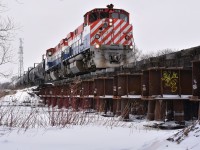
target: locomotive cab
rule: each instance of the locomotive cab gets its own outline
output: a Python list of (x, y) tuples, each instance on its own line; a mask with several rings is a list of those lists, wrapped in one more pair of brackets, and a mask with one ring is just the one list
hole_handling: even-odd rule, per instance
[(104, 8), (94, 9), (88, 12), (84, 15), (84, 24), (85, 26), (90, 25), (94, 22), (100, 19), (105, 19), (103, 18), (112, 19), (121, 19), (127, 22), (128, 24), (129, 22), (129, 13), (122, 9), (113, 9), (114, 6), (111, 4), (113, 7), (109, 7), (111, 5), (107, 6), (108, 8)]

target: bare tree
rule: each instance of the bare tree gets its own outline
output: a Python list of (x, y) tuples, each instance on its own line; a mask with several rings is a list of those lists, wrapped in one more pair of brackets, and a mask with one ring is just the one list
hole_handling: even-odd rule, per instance
[(149, 59), (150, 58), (155, 56), (155, 55), (152, 51), (151, 53), (147, 53), (143, 54), (145, 53), (141, 54), (140, 59), (141, 60)]
[(156, 56), (159, 56), (167, 54), (174, 52), (174, 50), (170, 49), (165, 49), (157, 51)]
[(140, 51), (136, 45), (135, 46), (133, 50), (133, 56), (134, 62), (138, 61), (140, 58), (142, 53), (141, 49)]
[[(3, 17), (3, 14), (5, 7), (0, 1), (0, 66), (2, 67), (6, 64), (11, 62), (12, 55), (12, 51), (10, 45), (12, 44), (10, 44), (13, 37), (14, 25), (14, 24), (11, 19), (7, 17)], [(7, 76), (9, 75), (1, 70), (0, 71), (0, 76), (8, 77)]]
[(158, 52), (153, 52), (142, 54), (140, 56), (140, 60), (147, 59), (154, 57), (156, 57), (171, 53), (172, 53), (176, 50), (168, 49), (165, 49), (161, 50), (156, 51)]

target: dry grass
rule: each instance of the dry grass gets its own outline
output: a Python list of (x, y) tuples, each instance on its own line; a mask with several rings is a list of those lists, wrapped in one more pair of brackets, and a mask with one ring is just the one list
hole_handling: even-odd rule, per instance
[(0, 90), (0, 98), (5, 96), (8, 95), (12, 95), (16, 93), (16, 91), (10, 90), (12, 91), (8, 91)]
[(84, 111), (80, 112), (75, 112), (71, 109), (58, 109), (54, 108), (38, 107), (33, 108), (29, 107), (19, 106), (0, 106), (0, 126), (2, 126), (12, 128), (16, 128), (20, 131), (26, 131), (31, 128), (46, 128), (50, 127), (67, 128), (71, 127), (75, 125), (82, 125), (80, 126), (89, 125), (97, 125), (109, 127), (111, 128), (116, 127), (123, 127), (125, 126), (125, 122), (120, 121), (120, 118), (112, 117), (111, 118), (105, 117), (105, 118), (97, 114), (93, 113), (85, 113)]

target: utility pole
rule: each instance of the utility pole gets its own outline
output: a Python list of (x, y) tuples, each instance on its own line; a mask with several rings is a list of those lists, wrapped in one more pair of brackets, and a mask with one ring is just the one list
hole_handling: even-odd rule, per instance
[(23, 42), (22, 38), (19, 39), (20, 43), (19, 50), (18, 55), (19, 53), (19, 62), (18, 75), (19, 78), (23, 76), (24, 71), (23, 62)]

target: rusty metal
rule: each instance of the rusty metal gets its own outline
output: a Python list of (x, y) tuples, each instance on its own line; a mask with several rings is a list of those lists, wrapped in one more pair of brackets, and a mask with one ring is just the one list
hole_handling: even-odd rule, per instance
[(113, 115), (113, 99), (109, 98), (105, 98), (107, 99), (103, 99), (104, 105), (105, 103), (104, 108), (104, 114), (107, 114), (108, 112), (111, 113), (107, 115)]
[(95, 100), (96, 104), (95, 102), (96, 106), (95, 107), (98, 112), (106, 114), (109, 112), (113, 114), (114, 114), (113, 111), (113, 105), (114, 107), (113, 103), (113, 99), (111, 98), (102, 98), (96, 97)]
[(64, 107), (65, 97), (64, 99), (65, 91), (65, 85), (60, 85), (59, 88), (59, 94), (58, 92), (59, 95), (57, 97), (57, 104), (59, 109), (63, 108)]
[(141, 74), (119, 74), (117, 77), (117, 83), (118, 87), (116, 87), (116, 88), (118, 92), (118, 96), (131, 95), (141, 95)]
[(128, 94), (131, 95), (141, 95), (141, 88), (142, 74), (131, 74), (133, 75), (129, 75), (128, 78)]
[(100, 96), (101, 96), (105, 95), (104, 90), (105, 90), (104, 85), (105, 87), (104, 83), (104, 79), (100, 78), (96, 78), (98, 79), (94, 79), (94, 88), (95, 102), (95, 107), (98, 112), (103, 112), (104, 102), (101, 98), (100, 100)]
[(94, 91), (94, 81), (92, 80), (86, 80), (82, 81), (82, 94), (83, 96), (87, 96), (92, 95), (93, 97)]
[(147, 101), (137, 100), (132, 101), (134, 100), (129, 101), (131, 102), (131, 114), (136, 115), (146, 115), (147, 111)]
[(193, 97), (190, 99), (193, 100), (200, 101), (200, 61), (195, 61), (191, 64), (193, 64), (192, 75), (192, 87), (193, 91), (192, 93)]
[(129, 99), (122, 99), (121, 102), (121, 114), (122, 118), (126, 120), (129, 119), (129, 115), (131, 110), (130, 108), (132, 108), (130, 106), (131, 104)]
[(82, 103), (82, 108), (85, 109), (94, 109), (94, 80), (85, 80), (83, 81), (82, 82), (81, 97), (80, 96)]
[(121, 96), (129, 94), (128, 93), (128, 75), (126, 74), (119, 74), (117, 79), (118, 79), (117, 83), (118, 81), (117, 91), (118, 89), (118, 96)]
[(95, 96), (94, 103), (95, 101), (94, 105), (94, 109), (98, 112), (102, 111), (101, 110), (101, 105), (99, 97), (97, 96), (96, 98)]
[(189, 121), (190, 120), (194, 120), (198, 119), (198, 111), (199, 107), (198, 109), (199, 105), (199, 102), (198, 101), (194, 101), (184, 100), (184, 120)]
[(49, 86), (48, 84), (40, 88), (39, 96), (43, 99), (44, 106), (45, 105), (50, 106), (51, 105), (51, 101), (52, 89), (52, 85), (50, 84)]
[(118, 79), (119, 75), (115, 75), (113, 81), (113, 114), (118, 116), (121, 115), (121, 98), (118, 93)]
[(148, 100), (148, 106), (147, 115), (147, 119), (151, 121), (152, 120), (154, 120), (155, 114), (155, 101), (154, 100), (150, 100), (149, 102)]
[(102, 78), (96, 78), (98, 79), (94, 79), (94, 88), (95, 86), (94, 91), (95, 96), (101, 96), (105, 95), (104, 90), (105, 89), (104, 86), (105, 86), (104, 83), (104, 79)]
[[(192, 73), (190, 69), (176, 68), (151, 68), (148, 70), (143, 72), (143, 76), (142, 85), (143, 93), (142, 91), (143, 96), (142, 99), (145, 100), (149, 100), (148, 105), (147, 119), (150, 120), (163, 120), (167, 119), (169, 120), (173, 120), (173, 119), (178, 122), (182, 122), (184, 119), (184, 107), (183, 103), (184, 100), (188, 100), (190, 95), (192, 94)], [(169, 101), (173, 101), (173, 105), (171, 102)], [(156, 101), (151, 101), (154, 100)]]
[(192, 82), (192, 74), (191, 69), (178, 69), (174, 68), (170, 69), (170, 68), (168, 69), (163, 69), (162, 72), (162, 79), (161, 77), (162, 83), (162, 95), (166, 94), (173, 95), (179, 95), (181, 99), (182, 98), (184, 97), (181, 95), (190, 95), (192, 94), (192, 90), (191, 86)]
[(134, 113), (139, 115), (140, 114), (144, 114), (143, 110), (145, 109), (143, 107), (142, 109), (140, 105), (141, 91), (141, 78), (142, 78), (141, 74), (119, 74), (117, 77), (117, 81), (118, 85), (116, 89), (118, 90), (117, 96), (121, 98), (121, 113), (123, 118), (124, 116), (124, 119), (129, 119), (129, 115), (130, 113)]
[(108, 113), (106, 112), (111, 111), (113, 111), (113, 106), (111, 106), (113, 102), (112, 100), (113, 96), (113, 85), (114, 79), (113, 77), (107, 78), (109, 77), (101, 77), (103, 78), (98, 78), (94, 79), (94, 93), (95, 97), (96, 109), (100, 112)]
[(70, 85), (70, 97), (71, 105), (73, 109), (73, 110), (77, 111), (81, 105), (80, 96), (81, 82), (79, 81), (77, 81), (73, 83)]
[(118, 116), (121, 115), (121, 99), (113, 99), (113, 114)]
[(158, 99), (160, 98), (165, 99), (169, 99), (164, 97), (166, 96), (164, 95), (178, 95), (183, 99), (189, 99), (189, 97), (187, 98), (184, 97), (184, 95), (192, 95), (192, 74), (191, 69), (171, 68), (150, 68), (149, 70), (145, 71), (143, 71), (142, 90), (143, 99), (147, 99), (148, 100), (156, 98)]
[(179, 79), (180, 85), (180, 95), (192, 95), (192, 70), (188, 69), (189, 70), (180, 70), (180, 81)]
[(46, 97), (45, 94), (45, 90), (46, 88), (45, 87), (41, 87), (39, 90), (39, 94), (38, 92), (39, 97), (43, 100), (43, 104), (46, 105), (47, 103)]
[(167, 121), (170, 121), (174, 120), (174, 114), (173, 105), (173, 101), (172, 100), (170, 101), (171, 100), (166, 100), (166, 117)]
[(200, 79), (199, 75), (200, 71), (199, 65), (200, 61), (197, 61), (193, 63), (193, 70), (181, 68), (150, 68), (141, 74), (136, 74), (124, 73), (118, 74), (113, 77), (106, 77), (106, 76), (88, 80), (79, 80), (58, 86), (48, 86), (40, 90), (40, 94), (44, 101), (49, 106), (61, 108), (63, 107), (67, 108), (72, 107), (76, 111), (81, 110), (94, 109), (98, 112), (101, 112), (105, 114), (121, 115), (125, 119), (129, 119), (129, 114), (138, 115), (147, 115), (147, 120), (157, 120), (161, 121), (166, 119), (169, 121), (173, 120), (180, 123), (190, 119), (196, 118), (200, 115), (199, 106), (200, 108), (199, 101), (189, 101), (190, 97), (199, 99), (200, 93), (198, 88), (195, 88), (194, 83), (199, 88)]
[(178, 122), (179, 123), (185, 122), (184, 121), (184, 105), (182, 100), (173, 100), (173, 104), (174, 114), (174, 121)]
[(113, 97), (114, 99), (118, 99), (118, 75), (116, 75), (115, 77), (114, 75), (113, 84)]
[(199, 106), (198, 115), (198, 119), (200, 119), (200, 103), (199, 101)]
[(96, 97), (95, 98), (95, 110), (96, 108), (97, 112), (104, 113), (108, 111), (107, 108), (108, 107), (106, 103), (108, 102), (106, 101), (107, 99)]
[(55, 107), (57, 104), (59, 92), (59, 87), (57, 86), (53, 86), (52, 89), (51, 102), (52, 107)]
[(63, 103), (64, 108), (69, 108), (70, 106), (70, 96), (71, 92), (70, 85), (69, 84), (65, 84), (64, 86), (63, 84), (63, 100), (64, 98)]
[(57, 103), (58, 109), (61, 109), (63, 106), (63, 98), (61, 97), (57, 97)]
[(104, 90), (105, 95), (108, 95), (113, 96), (113, 84), (114, 80), (113, 82), (114, 78), (112, 78), (114, 77), (105, 79), (105, 92)]
[(105, 97), (107, 95), (112, 95), (113, 97), (113, 82), (114, 78), (113, 77), (107, 78), (108, 77), (104, 77), (100, 78), (94, 79), (94, 88), (95, 86), (94, 92), (96, 96), (100, 96)]
[(162, 79), (161, 75), (161, 71), (163, 70), (157, 69), (153, 69), (149, 70), (149, 96), (158, 95), (162, 94), (161, 93), (161, 77)]
[(142, 86), (141, 84), (142, 88), (142, 96), (143, 98), (141, 99), (147, 98), (149, 95), (149, 71), (147, 70), (145, 71), (143, 71), (142, 80)]
[(53, 87), (52, 86), (47, 88), (46, 87), (45, 94), (47, 98), (47, 102), (49, 108), (52, 104), (53, 99), (52, 101), (53, 89)]
[(164, 121), (166, 117), (165, 114), (166, 116), (166, 101), (164, 100), (156, 100), (155, 109), (155, 120), (160, 121)]

